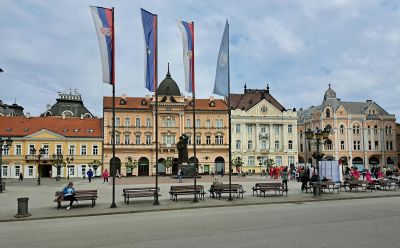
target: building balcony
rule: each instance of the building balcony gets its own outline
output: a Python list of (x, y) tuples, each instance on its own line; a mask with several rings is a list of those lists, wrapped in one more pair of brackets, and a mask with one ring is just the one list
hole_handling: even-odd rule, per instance
[(260, 133), (259, 135), (259, 139), (268, 139), (268, 134), (266, 133)]

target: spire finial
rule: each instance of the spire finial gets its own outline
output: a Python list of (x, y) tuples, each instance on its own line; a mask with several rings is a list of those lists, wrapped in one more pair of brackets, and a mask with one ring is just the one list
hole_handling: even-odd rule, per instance
[(267, 82), (267, 93), (269, 93), (269, 84)]
[(168, 64), (168, 69), (166, 77), (167, 75), (167, 77), (171, 77), (170, 71), (169, 68), (169, 61)]
[(331, 88), (331, 84), (329, 82), (328, 87), (329, 85), (329, 90)]
[(244, 91), (246, 94), (247, 88), (247, 86), (245, 82), (244, 87)]

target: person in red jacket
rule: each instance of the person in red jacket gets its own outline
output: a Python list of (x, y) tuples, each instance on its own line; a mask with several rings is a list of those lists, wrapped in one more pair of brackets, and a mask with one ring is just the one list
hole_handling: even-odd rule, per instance
[(103, 183), (107, 183), (106, 182), (108, 183), (109, 171), (106, 169), (105, 169), (102, 175), (103, 177)]

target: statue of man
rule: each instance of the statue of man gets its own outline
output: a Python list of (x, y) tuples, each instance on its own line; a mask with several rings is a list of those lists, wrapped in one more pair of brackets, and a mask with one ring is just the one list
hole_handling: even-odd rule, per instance
[(178, 155), (179, 164), (186, 163), (188, 163), (188, 148), (187, 150), (188, 140), (189, 138), (184, 134), (179, 137), (179, 142), (177, 143)]

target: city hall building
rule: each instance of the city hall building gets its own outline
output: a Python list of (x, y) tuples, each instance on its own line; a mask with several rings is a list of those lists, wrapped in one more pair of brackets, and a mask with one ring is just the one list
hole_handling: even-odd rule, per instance
[(322, 144), (320, 148), (324, 154), (324, 159), (329, 160), (339, 160), (343, 166), (356, 166), (361, 170), (375, 166), (384, 166), (393, 167), (397, 161), (396, 142), (396, 129), (395, 116), (390, 114), (377, 104), (371, 100), (367, 100), (364, 102), (353, 102), (343, 101), (336, 97), (336, 93), (330, 86), (326, 91), (321, 105), (310, 107), (307, 109), (299, 111), (298, 126), (298, 138), (300, 147), (299, 162), (303, 163), (306, 161), (315, 165), (315, 160), (311, 154), (316, 151), (316, 146), (315, 141), (307, 141), (305, 131), (309, 130), (323, 129), (328, 127), (331, 131), (327, 139), (322, 140)]
[[(158, 115), (155, 114), (155, 96), (129, 97), (124, 95), (115, 98), (116, 124), (116, 131), (115, 135), (116, 151), (115, 161), (117, 172), (122, 175), (133, 176), (141, 176), (156, 175), (156, 164), (158, 164), (159, 174), (176, 174), (178, 170), (178, 151), (176, 145), (181, 135), (186, 134), (189, 138), (188, 152), (190, 162), (197, 160), (199, 167), (199, 173), (228, 172), (228, 108), (225, 100), (211, 98), (205, 99), (196, 99), (196, 118), (195, 122), (196, 128), (196, 133), (193, 132), (193, 102), (191, 97), (183, 96), (179, 88), (168, 70), (166, 77), (157, 88), (158, 100)], [(110, 168), (110, 161), (112, 157), (112, 97), (103, 97), (104, 135), (104, 168)], [(155, 142), (155, 121), (158, 117), (158, 144), (159, 150), (158, 161), (156, 161)], [(193, 146), (196, 142), (196, 159), (193, 154)]]
[(231, 93), (232, 137), (232, 156), (233, 160), (240, 158), (243, 163), (242, 172), (261, 173), (266, 171), (266, 165), (265, 161), (273, 159), (274, 166), (294, 166), (298, 161), (297, 130), (297, 114), (295, 109), (285, 109), (270, 93), (269, 86), (265, 89), (247, 89), (245, 84), (243, 93), (237, 94)]

